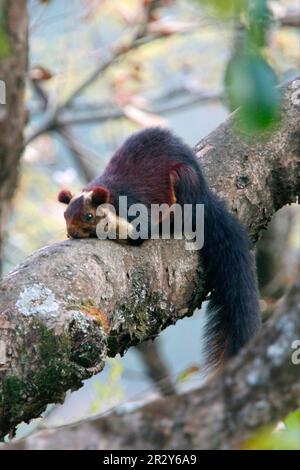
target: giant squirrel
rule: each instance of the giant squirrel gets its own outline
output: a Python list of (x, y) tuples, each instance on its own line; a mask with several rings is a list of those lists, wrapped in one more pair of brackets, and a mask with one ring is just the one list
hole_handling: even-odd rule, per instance
[[(99, 205), (110, 203), (116, 210), (118, 226), (127, 225), (127, 243), (137, 245), (143, 242), (142, 238), (134, 239), (130, 237), (131, 218), (125, 220), (119, 217), (119, 196), (127, 196), (128, 204), (143, 203), (149, 208), (151, 204), (166, 204), (171, 207), (175, 202), (181, 206), (192, 204), (193, 209), (198, 204), (204, 204), (204, 244), (200, 252), (202, 262), (211, 294), (211, 299), (208, 305), (208, 319), (206, 327), (206, 348), (209, 364), (219, 365), (238, 352), (243, 345), (254, 335), (260, 324), (259, 303), (253, 257), (250, 250), (250, 243), (246, 232), (235, 217), (229, 213), (217, 195), (209, 189), (195, 155), (191, 149), (169, 131), (158, 128), (148, 128), (129, 137), (115, 153), (101, 175), (86, 185), (80, 193), (74, 196), (67, 190), (61, 191), (58, 196), (59, 201), (68, 205), (65, 214), (68, 236), (74, 238), (97, 237), (96, 228), (101, 218), (97, 209)], [(150, 227), (150, 210), (148, 221)]]

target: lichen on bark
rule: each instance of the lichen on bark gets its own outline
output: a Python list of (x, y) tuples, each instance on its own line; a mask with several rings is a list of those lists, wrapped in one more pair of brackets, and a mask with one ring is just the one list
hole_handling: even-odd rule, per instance
[(75, 390), (81, 386), (83, 380), (102, 369), (104, 365), (102, 358), (105, 353), (105, 348), (103, 344), (103, 330), (94, 321), (84, 317), (79, 320), (77, 316), (71, 320), (68, 330), (59, 336), (43, 322), (35, 319), (28, 322), (26, 330), (18, 331), (16, 351), (23, 362), (23, 371), (22, 376), (18, 371), (7, 374), (3, 379), (0, 391), (0, 406), (2, 413), (1, 428), (8, 429), (13, 433), (16, 421), (23, 421), (27, 422), (34, 417), (38, 417), (48, 403), (63, 403), (67, 389)]

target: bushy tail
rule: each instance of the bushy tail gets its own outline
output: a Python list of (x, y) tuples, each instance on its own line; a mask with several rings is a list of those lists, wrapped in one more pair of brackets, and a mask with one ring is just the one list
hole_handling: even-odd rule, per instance
[(205, 219), (204, 246), (201, 253), (211, 289), (211, 299), (208, 306), (208, 318), (206, 326), (206, 334), (207, 342), (206, 351), (208, 363), (212, 365), (220, 365), (229, 358), (235, 355), (244, 344), (255, 334), (260, 324), (259, 304), (253, 256), (250, 250), (250, 244), (247, 233), (234, 216), (227, 211), (222, 203), (213, 193), (209, 192), (205, 204)]

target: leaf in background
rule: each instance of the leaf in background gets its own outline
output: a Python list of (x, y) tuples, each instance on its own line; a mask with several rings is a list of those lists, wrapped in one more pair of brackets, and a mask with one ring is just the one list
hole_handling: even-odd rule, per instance
[(284, 421), (285, 424), (287, 429), (291, 431), (296, 431), (294, 432), (298, 433), (299, 441), (299, 448), (300, 446), (300, 409), (298, 409), (298, 410), (289, 414)]
[(248, 440), (243, 447), (243, 449), (252, 450), (300, 450), (300, 409), (288, 415), (288, 416), (284, 421), (285, 427), (278, 425), (272, 429), (272, 426), (268, 426), (257, 432), (255, 436)]
[(225, 83), (226, 93), (231, 111), (241, 106), (240, 113), (242, 127), (249, 131), (254, 131), (265, 130), (271, 127), (275, 122), (279, 120), (279, 110), (281, 94), (278, 85), (277, 77), (272, 69), (264, 59), (258, 54), (256, 55), (245, 52), (241, 52), (234, 55), (228, 63), (225, 75)]
[(200, 367), (195, 365), (192, 365), (180, 373), (178, 377), (177, 376), (177, 381), (181, 382), (184, 381), (185, 381), (192, 375), (200, 372)]
[(1, 28), (1, 24), (0, 27), (0, 59), (6, 58), (9, 57), (11, 49), (9, 42), (5, 33)]
[(216, 12), (223, 16), (231, 15), (235, 15), (242, 11), (246, 8), (247, 2), (247, 0), (197, 0), (198, 3), (207, 7), (211, 8)]
[(255, 47), (262, 47), (266, 45), (267, 40), (267, 36), (269, 29), (272, 14), (268, 6), (267, 0), (256, 0), (249, 3), (249, 8), (247, 14), (246, 22), (248, 23), (248, 41), (252, 42)]
[(29, 70), (29, 73), (28, 73), (31, 80), (40, 81), (44, 81), (48, 80), (52, 78), (54, 74), (47, 68), (43, 66), (37, 65)]

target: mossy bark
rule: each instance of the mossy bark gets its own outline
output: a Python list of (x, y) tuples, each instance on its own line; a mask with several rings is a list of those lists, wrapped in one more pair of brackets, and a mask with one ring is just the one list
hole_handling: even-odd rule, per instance
[[(257, 436), (270, 435), (277, 423), (300, 406), (300, 395), (299, 364), (300, 352), (298, 339), (298, 353), (296, 352), (295, 339), (300, 338), (300, 280), (298, 280), (284, 301), (278, 307), (260, 335), (253, 339), (240, 355), (227, 365), (221, 375), (209, 381), (206, 385), (179, 395), (152, 401), (142, 405), (132, 402), (126, 411), (113, 410), (107, 415), (52, 429), (44, 429), (26, 438), (3, 446), (4, 449), (40, 449), (108, 450), (143, 449), (202, 449), (211, 450), (251, 448), (257, 448)], [(300, 422), (297, 435), (300, 439)]]

